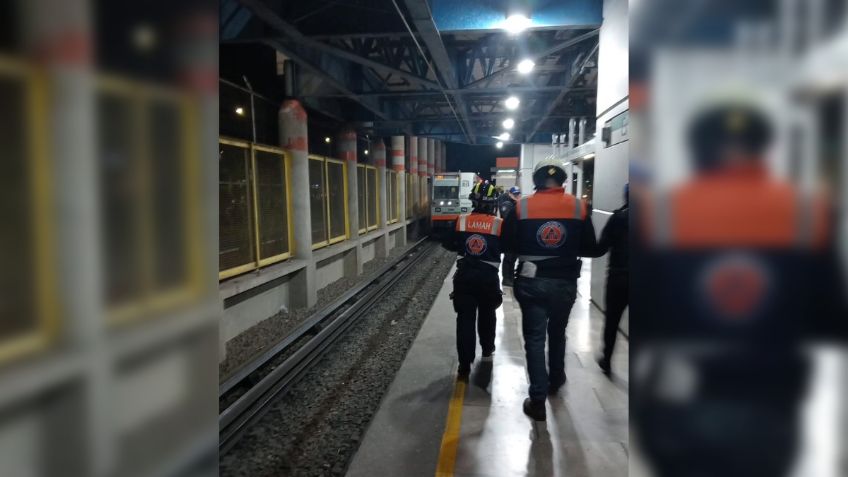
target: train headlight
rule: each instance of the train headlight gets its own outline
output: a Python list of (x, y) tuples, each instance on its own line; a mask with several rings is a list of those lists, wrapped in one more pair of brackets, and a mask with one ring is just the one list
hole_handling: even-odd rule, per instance
[[(442, 206), (445, 205), (444, 201), (440, 201), (439, 204), (440, 205)], [(450, 204), (449, 202), (448, 205)]]
[(452, 205), (452, 202), (451, 201), (448, 201), (447, 205), (450, 205), (448, 206)]

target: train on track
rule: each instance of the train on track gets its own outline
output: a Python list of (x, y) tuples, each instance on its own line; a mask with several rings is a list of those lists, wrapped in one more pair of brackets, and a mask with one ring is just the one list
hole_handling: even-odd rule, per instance
[(431, 221), (431, 234), (437, 237), (441, 236), (447, 230), (453, 229), (459, 215), (471, 211), (472, 205), (469, 196), (478, 177), (474, 172), (444, 172), (434, 176), (432, 184)]

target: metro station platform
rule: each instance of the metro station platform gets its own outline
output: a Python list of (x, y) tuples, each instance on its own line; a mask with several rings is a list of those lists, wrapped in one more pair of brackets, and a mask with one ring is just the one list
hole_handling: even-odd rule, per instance
[(520, 310), (510, 288), (505, 289), (504, 304), (498, 311), (497, 349), (491, 362), (480, 362), (480, 346), (468, 383), (456, 380), (455, 316), (449, 296), (453, 271), (448, 276), (414, 343), (372, 422), (347, 473), (349, 477), (394, 476), (570, 476), (620, 476), (628, 473), (628, 341), (620, 335), (613, 360), (613, 375), (611, 380), (602, 374), (594, 360), (600, 346), (603, 315), (589, 300), (590, 265), (587, 259), (578, 288), (579, 293), (567, 329), (566, 362), (567, 384), (547, 402), (547, 421), (536, 423), (522, 413), (522, 403), (527, 395), (528, 380), (524, 357)]

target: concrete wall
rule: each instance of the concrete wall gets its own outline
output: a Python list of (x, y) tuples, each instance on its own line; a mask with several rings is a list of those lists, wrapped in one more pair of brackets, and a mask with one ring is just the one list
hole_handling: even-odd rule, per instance
[(344, 259), (344, 254), (340, 254), (317, 264), (316, 268), (317, 284), (318, 289), (320, 290), (345, 276)]
[[(629, 178), (628, 168), (629, 160), (629, 140), (607, 148), (600, 139), (602, 130), (609, 120), (628, 110), (628, 24), (626, 0), (605, 0), (604, 5), (604, 19), (600, 34), (598, 88), (596, 155), (594, 161), (593, 205), (594, 209), (593, 220), (598, 236), (613, 212), (623, 204), (622, 191)], [(600, 308), (604, 309), (604, 300), (607, 260), (606, 256), (592, 261), (591, 298)], [(626, 329), (627, 321), (626, 315), (621, 326)]]
[(376, 255), (375, 250), (375, 245), (376, 239), (366, 243), (363, 243), (362, 248), (362, 259), (363, 263), (367, 263), (374, 259)]

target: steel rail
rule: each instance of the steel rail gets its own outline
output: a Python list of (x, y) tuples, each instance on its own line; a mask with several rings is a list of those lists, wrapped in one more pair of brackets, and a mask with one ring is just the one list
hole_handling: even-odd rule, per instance
[[(428, 239), (423, 239), (413, 245), (412, 249), (396, 260), (375, 272), (370, 279), (355, 287), (309, 318), (285, 339), (242, 368), (219, 387), (219, 398), (245, 380), (280, 353), (288, 349), (292, 344), (317, 329), (314, 336), (219, 414), (219, 453), (226, 453), (252, 424), (262, 417), (274, 401), (281, 396), (309, 370), (335, 341), (360, 317), (370, 310), (389, 289), (436, 246), (432, 241), (429, 247), (425, 243)], [(342, 309), (334, 319), (328, 319)]]

